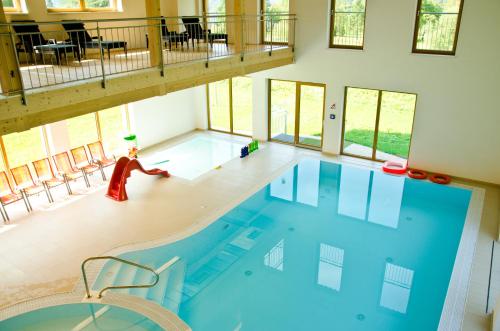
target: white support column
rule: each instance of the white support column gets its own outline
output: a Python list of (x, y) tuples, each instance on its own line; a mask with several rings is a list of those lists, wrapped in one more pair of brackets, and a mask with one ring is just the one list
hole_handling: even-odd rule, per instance
[(48, 145), (50, 150), (48, 151), (49, 155), (53, 155), (59, 153), (69, 150), (71, 148), (68, 130), (67, 126), (66, 121), (60, 121), (58, 122), (52, 123), (45, 126), (47, 135)]
[(253, 126), (253, 138), (259, 140), (264, 141), (268, 141), (268, 80), (263, 78), (257, 77), (253, 77), (253, 110), (252, 114)]

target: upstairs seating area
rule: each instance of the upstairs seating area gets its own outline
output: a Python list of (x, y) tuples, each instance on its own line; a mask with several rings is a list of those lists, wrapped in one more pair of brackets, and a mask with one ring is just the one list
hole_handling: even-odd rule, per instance
[(156, 69), (163, 75), (163, 68), (182, 63), (203, 61), (206, 67), (219, 58), (234, 56), (240, 57), (243, 62), (247, 53), (266, 52), (270, 54), (275, 50), (294, 47), (295, 16), (290, 14), (267, 14), (263, 15), (220, 15), (177, 17), (148, 17), (144, 18), (89, 20), (64, 20), (48, 22), (36, 22), (32, 20), (13, 20), (9, 23), (0, 24), (0, 39), (12, 44), (13, 54), (22, 85), (14, 90), (3, 88), (4, 94), (20, 93), (50, 86), (92, 79), (100, 79), (104, 88), (110, 76), (141, 70)]

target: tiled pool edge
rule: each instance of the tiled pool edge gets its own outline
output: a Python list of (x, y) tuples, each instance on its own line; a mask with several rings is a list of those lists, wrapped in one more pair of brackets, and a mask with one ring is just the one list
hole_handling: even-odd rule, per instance
[(482, 215), (485, 193), (485, 189), (460, 184), (456, 184), (455, 187), (470, 189), (472, 193), (461, 238), (457, 252), (453, 269), (439, 324), (438, 331), (452, 331), (461, 330), (465, 315), (465, 310), (475, 251)]

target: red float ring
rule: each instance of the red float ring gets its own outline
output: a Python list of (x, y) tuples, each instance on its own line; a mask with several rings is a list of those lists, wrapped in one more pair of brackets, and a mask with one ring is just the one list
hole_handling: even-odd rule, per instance
[(387, 161), (383, 163), (382, 169), (383, 171), (390, 174), (399, 174), (397, 175), (405, 174), (407, 170), (407, 163), (402, 161)]
[(442, 174), (435, 174), (429, 177), (430, 181), (434, 182), (432, 183), (443, 184), (448, 184), (451, 182), (451, 178), (449, 176)]
[(425, 171), (422, 170), (412, 169), (408, 171), (408, 177), (415, 179), (419, 179), (420, 180), (425, 179), (429, 176), (428, 175)]

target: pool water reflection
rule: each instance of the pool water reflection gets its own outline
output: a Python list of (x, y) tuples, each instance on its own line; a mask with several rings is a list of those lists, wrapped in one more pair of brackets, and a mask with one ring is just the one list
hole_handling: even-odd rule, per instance
[[(156, 248), (127, 253), (122, 257), (158, 267), (176, 255), (181, 258), (168, 272), (172, 275), (162, 278), (167, 284), (158, 303), (175, 312), (195, 330), (407, 330), (435, 330), (438, 326), (471, 195), (469, 190), (450, 187), (307, 158), (199, 233), (180, 241)], [(101, 273), (113, 266), (109, 263)]]

